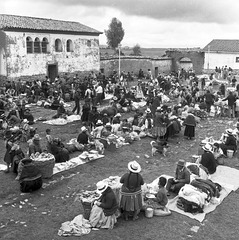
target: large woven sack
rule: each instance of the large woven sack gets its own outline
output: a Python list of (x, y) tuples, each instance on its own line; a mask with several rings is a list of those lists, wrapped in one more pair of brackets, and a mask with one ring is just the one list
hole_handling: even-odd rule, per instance
[(42, 179), (41, 174), (37, 174), (39, 175), (33, 177), (25, 178), (21, 180), (20, 181), (20, 188), (21, 192), (25, 192), (23, 193), (35, 191), (41, 188), (42, 186)]

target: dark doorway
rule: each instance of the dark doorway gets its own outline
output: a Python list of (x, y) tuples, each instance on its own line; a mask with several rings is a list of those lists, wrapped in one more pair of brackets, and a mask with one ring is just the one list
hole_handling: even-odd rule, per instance
[(48, 76), (52, 82), (53, 81), (54, 81), (58, 74), (57, 64), (48, 64)]
[(158, 76), (158, 67), (155, 67), (155, 78), (159, 77)]

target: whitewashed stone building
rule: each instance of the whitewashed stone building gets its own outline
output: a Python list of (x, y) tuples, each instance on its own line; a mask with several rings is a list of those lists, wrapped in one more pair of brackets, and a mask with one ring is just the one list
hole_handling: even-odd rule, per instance
[(204, 68), (205, 70), (209, 69), (210, 70), (215, 69), (215, 67), (220, 67), (225, 66), (230, 67), (233, 69), (239, 69), (239, 40), (234, 40), (218, 39), (214, 39), (203, 48), (204, 53), (205, 51), (204, 60)]
[(71, 73), (85, 71), (99, 71), (100, 67), (99, 42), (99, 36), (101, 32), (77, 22), (73, 22), (40, 18), (20, 16), (0, 14), (0, 76), (5, 76), (11, 79), (18, 78), (22, 76), (26, 76), (39, 75), (48, 76), (53, 79), (61, 73)]

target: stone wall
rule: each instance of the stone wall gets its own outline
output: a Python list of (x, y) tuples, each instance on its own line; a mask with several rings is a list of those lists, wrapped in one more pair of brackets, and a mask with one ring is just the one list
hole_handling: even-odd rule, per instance
[[(152, 72), (152, 74), (154, 74), (156, 69), (154, 68), (158, 68), (158, 73), (167, 73), (171, 72), (172, 64), (172, 59), (167, 57), (167, 58), (161, 57), (163, 58), (149, 58), (145, 57), (129, 56), (121, 56), (120, 61), (120, 70), (122, 71), (129, 72), (133, 72), (138, 75), (139, 69), (141, 69), (146, 73), (150, 68)], [(118, 72), (119, 70), (119, 58), (117, 57), (110, 57), (108, 58), (102, 58), (100, 62), (100, 67), (101, 71), (103, 71), (106, 76), (111, 75), (114, 70)]]
[[(9, 79), (23, 76), (42, 75), (47, 75), (47, 68), (48, 64), (57, 64), (59, 73), (66, 72), (72, 73), (79, 71), (84, 71), (99, 70), (100, 63), (99, 54), (99, 41), (98, 36), (76, 35), (43, 33), (21, 32), (6, 32), (7, 38), (7, 50), (6, 54), (7, 70), (7, 75)], [(48, 53), (27, 53), (26, 39), (29, 35), (33, 41), (37, 36), (41, 42), (43, 38), (47, 38), (49, 43)], [(62, 52), (55, 52), (55, 40), (60, 38), (63, 48)], [(66, 43), (68, 39), (72, 40), (73, 46), (73, 52), (66, 52)]]

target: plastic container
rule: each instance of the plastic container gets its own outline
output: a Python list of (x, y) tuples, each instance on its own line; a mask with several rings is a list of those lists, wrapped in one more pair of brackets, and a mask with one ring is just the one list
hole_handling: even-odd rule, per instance
[(232, 158), (234, 153), (234, 151), (232, 150), (227, 150), (227, 154), (228, 158)]
[(153, 208), (146, 208), (145, 212), (145, 216), (148, 218), (152, 218), (154, 214), (154, 212)]

